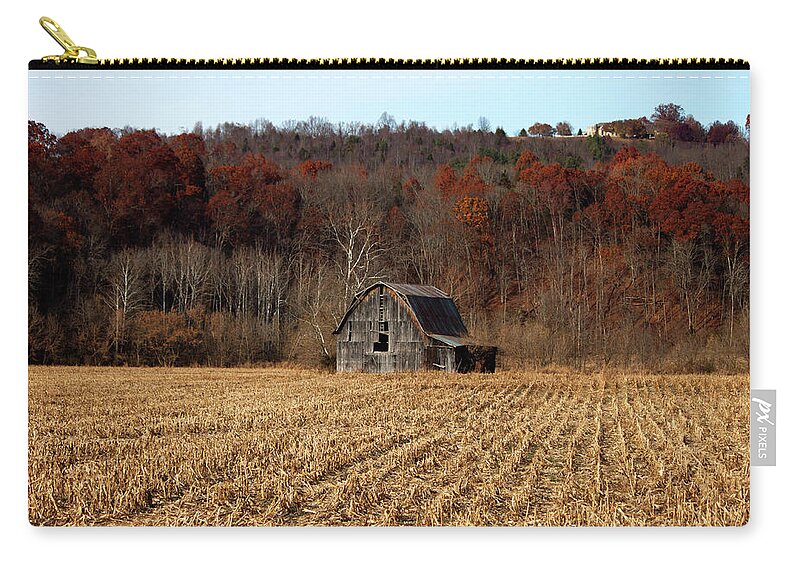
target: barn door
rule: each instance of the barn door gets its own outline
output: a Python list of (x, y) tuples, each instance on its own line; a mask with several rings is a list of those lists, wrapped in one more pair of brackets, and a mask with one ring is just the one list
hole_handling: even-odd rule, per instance
[(447, 366), (447, 349), (445, 348), (432, 346), (426, 348), (426, 363), (428, 368), (436, 370), (446, 370)]

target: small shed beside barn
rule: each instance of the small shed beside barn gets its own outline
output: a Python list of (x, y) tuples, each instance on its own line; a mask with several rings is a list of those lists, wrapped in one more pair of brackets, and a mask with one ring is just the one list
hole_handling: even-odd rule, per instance
[(357, 294), (334, 332), (337, 337), (337, 372), (381, 372), (412, 371), (429, 369), (453, 372), (495, 372), (497, 347), (481, 345), (469, 339), (467, 329), (452, 298), (434, 286), (378, 282)]

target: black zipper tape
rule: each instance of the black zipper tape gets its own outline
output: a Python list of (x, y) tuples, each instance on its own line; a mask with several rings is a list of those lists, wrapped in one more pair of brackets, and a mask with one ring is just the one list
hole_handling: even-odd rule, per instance
[(321, 70), (325, 69), (360, 70), (374, 69), (455, 70), (483, 69), (488, 70), (577, 70), (581, 69), (614, 70), (750, 70), (749, 62), (739, 59), (698, 58), (654, 59), (601, 58), (583, 59), (507, 59), (503, 58), (429, 59), (385, 59), (381, 58), (309, 59), (252, 58), (218, 59), (130, 58), (126, 59), (101, 59), (98, 64), (85, 64), (66, 61), (54, 61), (32, 60), (29, 64), (29, 70), (54, 69), (134, 69), (149, 70), (198, 69), (240, 69)]

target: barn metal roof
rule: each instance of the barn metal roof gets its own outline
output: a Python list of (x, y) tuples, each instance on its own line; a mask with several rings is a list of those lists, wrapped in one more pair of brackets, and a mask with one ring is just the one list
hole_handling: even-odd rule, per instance
[(423, 330), (428, 334), (437, 334), (457, 337), (467, 335), (467, 330), (454, 302), (449, 296), (439, 297), (432, 297), (416, 295), (405, 295), (406, 300), (417, 318)]
[[(391, 283), (381, 283), (402, 295), (423, 297), (442, 298), (451, 298), (446, 293), (436, 287), (428, 285), (405, 284)], [(380, 282), (375, 285), (381, 284)]]
[(382, 285), (394, 291), (405, 300), (424, 332), (429, 335), (443, 335), (451, 337), (462, 337), (467, 335), (467, 330), (452, 298), (438, 288), (426, 285), (404, 284), (378, 282), (357, 294), (333, 334), (338, 334), (352, 311), (366, 294), (376, 287)]
[(431, 334), (430, 337), (443, 343), (449, 346), (456, 348), (466, 345), (463, 338), (459, 337), (455, 337), (444, 335)]

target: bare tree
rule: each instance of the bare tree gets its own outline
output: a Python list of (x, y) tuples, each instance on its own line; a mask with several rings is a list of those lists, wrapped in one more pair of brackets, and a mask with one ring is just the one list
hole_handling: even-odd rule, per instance
[(184, 312), (192, 309), (199, 298), (203, 297), (210, 280), (212, 254), (208, 248), (190, 238), (173, 244), (171, 251), (173, 273), (176, 284), (176, 295), (179, 312)]
[(144, 299), (143, 283), (144, 261), (141, 252), (137, 250), (126, 249), (113, 256), (107, 268), (107, 287), (104, 297), (105, 304), (112, 310), (112, 338), (115, 354), (119, 354), (120, 348), (124, 343), (127, 325), (132, 312), (143, 305)]
[(303, 188), (304, 200), (319, 211), (324, 221), (325, 236), (333, 245), (336, 252), (334, 263), (344, 287), (345, 298), (349, 298), (356, 292), (364, 288), (369, 282), (384, 277), (380, 263), (383, 250), (380, 235), (380, 224), (382, 216), (384, 198), (369, 182), (366, 175), (352, 170), (321, 176), (318, 181)]
[(709, 252), (693, 241), (686, 241), (672, 240), (672, 250), (668, 265), (681, 297), (682, 304), (686, 312), (688, 331), (691, 335), (696, 329), (696, 309), (707, 289), (711, 279), (710, 270)]
[[(342, 283), (331, 285), (336, 282), (335, 271), (323, 257), (300, 251), (292, 258), (292, 274), (295, 287), (290, 308), (293, 318), (301, 324), (293, 347), (290, 351), (289, 358), (293, 358), (297, 348), (305, 341), (310, 341), (316, 348), (323, 362), (328, 363), (333, 359), (333, 338), (331, 333), (343, 313), (343, 304)], [(348, 298), (343, 302), (349, 302)]]
[(408, 248), (409, 252), (408, 256), (416, 278), (421, 283), (440, 283), (443, 270), (448, 265), (447, 261), (450, 254), (451, 241), (447, 234), (447, 221), (445, 217), (446, 210), (443, 206), (441, 197), (429, 189), (424, 189), (417, 197), (413, 207), (408, 214), (412, 230), (412, 240)]
[(729, 346), (733, 345), (735, 310), (737, 303), (740, 303), (741, 298), (747, 286), (749, 278), (749, 269), (743, 261), (745, 245), (741, 240), (733, 239), (723, 247), (723, 254), (725, 265), (725, 283), (724, 288), (727, 293), (730, 312), (728, 316), (729, 322)]
[(150, 269), (150, 276), (152, 283), (153, 295), (158, 289), (160, 308), (163, 314), (168, 311), (167, 303), (168, 289), (171, 292), (174, 270), (172, 259), (171, 250), (173, 246), (173, 240), (171, 234), (165, 233), (158, 237), (154, 243), (148, 250), (148, 257), (147, 262)]

